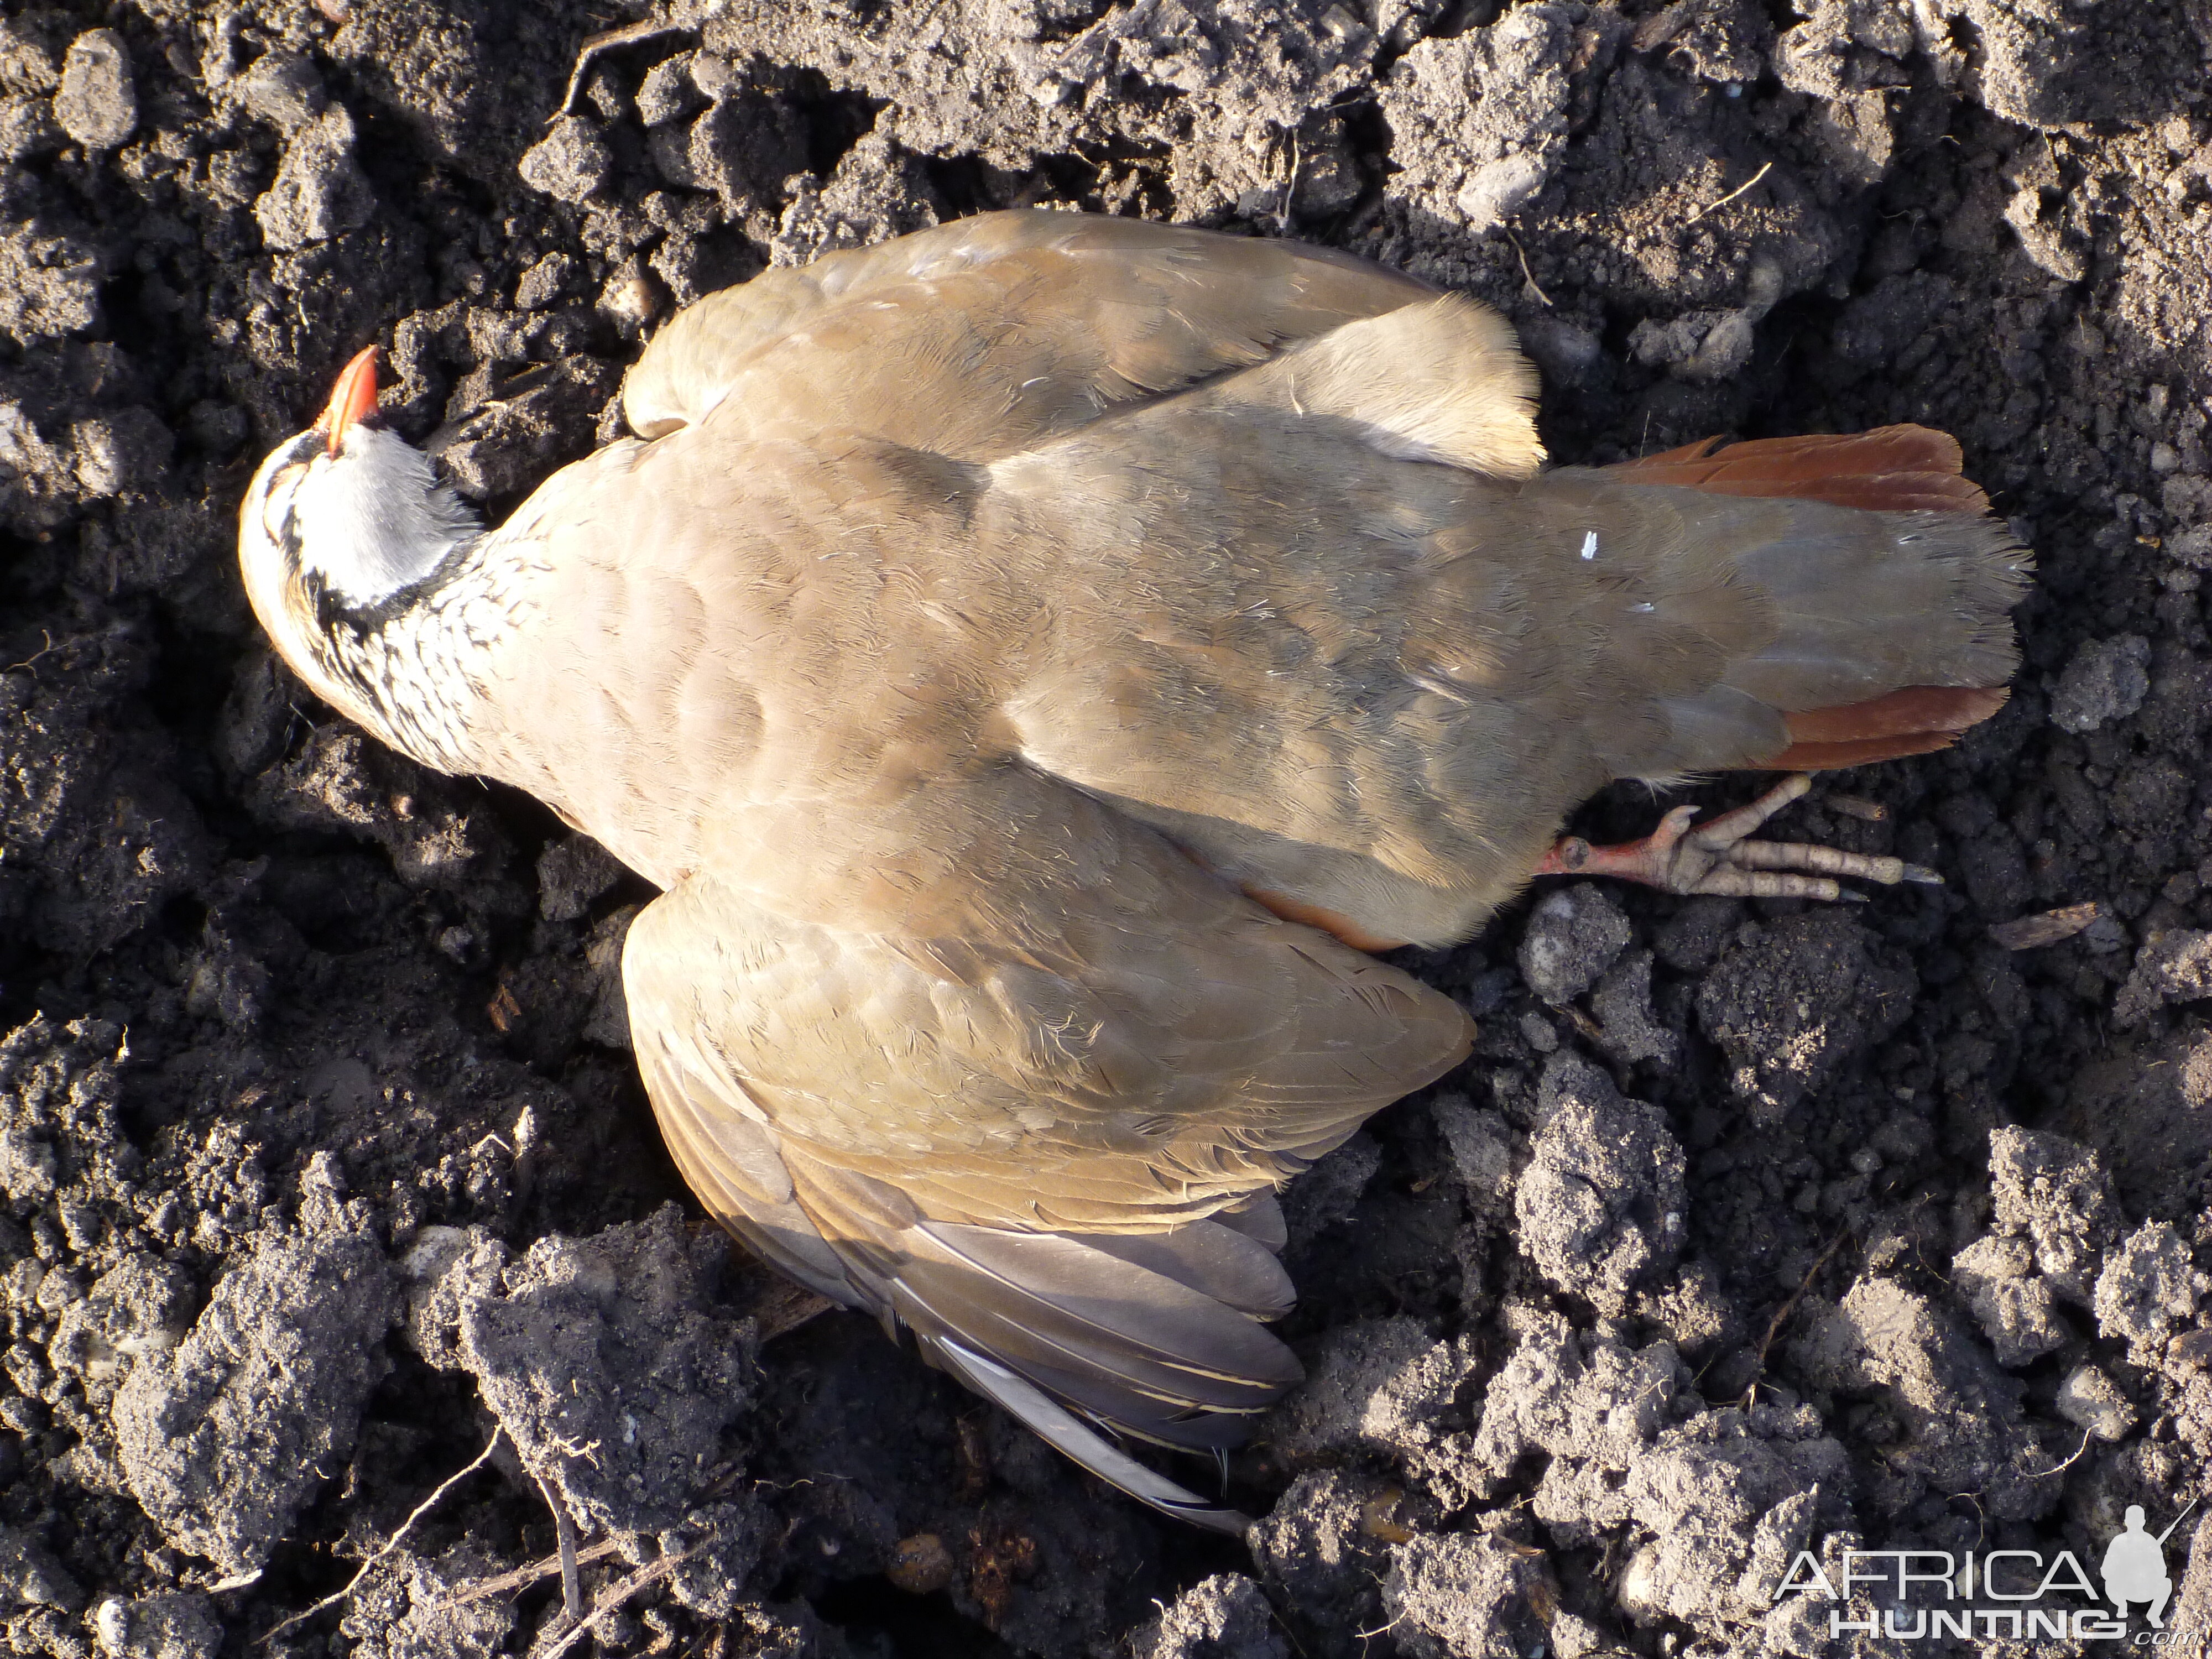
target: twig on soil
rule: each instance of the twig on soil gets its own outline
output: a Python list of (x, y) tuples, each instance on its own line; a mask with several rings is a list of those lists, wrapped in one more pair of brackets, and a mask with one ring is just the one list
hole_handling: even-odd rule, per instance
[[(558, 1552), (531, 1564), (470, 1584), (435, 1604), (441, 1607), (456, 1607), (509, 1592), (520, 1592), (563, 1571), (563, 1558)], [(742, 1473), (735, 1464), (726, 1466), (692, 1501), (706, 1503), (726, 1492)], [(606, 1539), (575, 1551), (573, 1560), (578, 1568), (595, 1564), (617, 1553), (620, 1540)], [(755, 1487), (786, 1492), (815, 1483), (804, 1480), (787, 1483), (755, 1481)]]
[[(474, 1583), (435, 1604), (440, 1607), (456, 1607), (511, 1591), (520, 1592), (544, 1579), (562, 1573), (563, 1560), (558, 1553), (527, 1565)], [(620, 1541), (609, 1538), (577, 1551), (574, 1558), (577, 1567), (592, 1565), (617, 1553)]]
[(1808, 1269), (1796, 1289), (1787, 1297), (1771, 1319), (1758, 1349), (1753, 1376), (1743, 1396), (1742, 1408), (1748, 1411), (1753, 1403), (1758, 1380), (1764, 1373), (1767, 1354), (1785, 1320), (1809, 1289), (1814, 1279), (1850, 1236), (1848, 1228), (1835, 1237)]
[(585, 78), (594, 60), (604, 52), (665, 35), (691, 32), (689, 25), (673, 22), (659, 22), (647, 19), (589, 36), (580, 46), (563, 99), (556, 109), (553, 120), (570, 115)]
[(483, 1466), (492, 1457), (504, 1430), (496, 1426), (485, 1448), (474, 1460), (445, 1480), (414, 1509), (383, 1546), (363, 1563), (356, 1574), (342, 1589), (270, 1629), (259, 1641), (264, 1646), (283, 1632), (348, 1599), (374, 1569), (398, 1548), (416, 1523), (426, 1516), (456, 1485)]
[(1528, 290), (1547, 308), (1552, 307), (1553, 302), (1535, 281), (1523, 248), (1510, 228), (1501, 226), (1509, 241), (1515, 249)]
[(29, 668), (56, 648), (50, 631), (42, 628), (41, 632), (45, 641), (42, 648), (26, 659), (9, 665), (0, 672), (12, 672), (19, 670)]
[(664, 1555), (641, 1567), (597, 1595), (591, 1609), (549, 1650), (532, 1659), (562, 1659), (592, 1627), (640, 1591), (672, 1575), (678, 1567), (706, 1547), (705, 1541), (681, 1553)]
[(2080, 1461), (2089, 1448), (2094, 1431), (2090, 1430), (2084, 1430), (2081, 1444), (2069, 1457), (2034, 1479), (2046, 1479), (2061, 1473)]
[(564, 1610), (570, 1620), (582, 1620), (586, 1610), (580, 1582), (578, 1551), (579, 1535), (574, 1521), (552, 1486), (542, 1480), (539, 1483), (542, 1493), (556, 1521)]
[(1704, 207), (1690, 216), (1686, 223), (1693, 224), (1711, 212), (1742, 196), (1760, 182), (1772, 168), (1774, 163), (1769, 160), (1742, 185)]

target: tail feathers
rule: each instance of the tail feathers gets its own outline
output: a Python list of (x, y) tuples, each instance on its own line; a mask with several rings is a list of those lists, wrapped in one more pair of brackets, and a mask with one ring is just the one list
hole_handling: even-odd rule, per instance
[(933, 1358), (976, 1392), (1000, 1405), (1053, 1446), (1094, 1475), (1168, 1516), (1214, 1531), (1241, 1535), (1252, 1523), (1243, 1513), (1204, 1498), (1141, 1464), (1021, 1376), (954, 1339), (939, 1339), (930, 1345)]
[[(2001, 708), (2019, 657), (2008, 616), (2031, 566), (1978, 487), (1960, 475), (1960, 447), (1948, 434), (1903, 424), (1855, 434), (1799, 436), (1728, 444), (1716, 438), (1601, 471), (1608, 483), (1740, 498), (1740, 509), (1711, 505), (1695, 514), (1700, 545), (1726, 550), (1733, 579), (1771, 607), (1775, 632), (1759, 649), (1733, 657), (1722, 684), (1668, 705), (1669, 742), (1661, 766), (1638, 760), (1637, 775), (1723, 767), (1808, 770), (1850, 766), (1939, 750)], [(1784, 520), (1752, 516), (1753, 499), (1765, 500)]]
[(1949, 746), (1965, 731), (1994, 715), (2008, 699), (2004, 689), (1913, 686), (1862, 703), (1789, 714), (1785, 718), (1791, 746), (1763, 764), (1765, 769), (1790, 771), (1832, 769), (1934, 751)]
[(1907, 423), (1853, 434), (1816, 434), (1730, 442), (1718, 436), (1607, 469), (1635, 475), (1629, 482), (1692, 488), (1709, 493), (1756, 497), (1794, 497), (1870, 510), (1923, 510), (1979, 514), (1990, 509), (1986, 494), (1960, 474), (1963, 456), (1955, 440), (1942, 432)]

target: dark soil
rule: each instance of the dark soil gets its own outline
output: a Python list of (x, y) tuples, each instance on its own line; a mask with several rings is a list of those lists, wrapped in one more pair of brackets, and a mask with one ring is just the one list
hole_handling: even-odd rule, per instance
[[(2156, 1532), (2212, 1490), (2212, 780), (2205, 572), (2212, 569), (2212, 12), (2203, 0), (1632, 0), (1499, 7), (1482, 0), (684, 0), (569, 76), (580, 43), (632, 10), (422, 0), (7, 0), (0, 14), (0, 1632), (18, 1654), (631, 1654), (1404, 1656), (1872, 1650), (1778, 1583), (1801, 1549), (1835, 1569), (1847, 1547), (2071, 1550), (2093, 1568), (2132, 1503)], [(270, 663), (234, 574), (230, 514), (257, 457), (311, 416), (345, 357), (382, 341), (404, 433), (428, 441), (494, 512), (614, 431), (620, 374), (671, 307), (764, 268), (988, 208), (1043, 202), (1315, 239), (1473, 291), (1510, 314), (1547, 376), (1542, 425), (1558, 458), (1607, 460), (1694, 440), (1922, 422), (1948, 428), (2041, 566), (2012, 703), (1950, 753), (1826, 777), (1790, 830), (1935, 866), (1949, 884), (1825, 909), (1576, 889), (1522, 904), (1471, 945), (1409, 963), (1478, 1014), (1477, 1055), (1431, 1093), (1392, 1108), (1290, 1194), (1307, 1384), (1228, 1472), (1259, 1523), (1249, 1547), (1182, 1531), (1102, 1488), (848, 1314), (809, 1320), (706, 1226), (663, 1155), (629, 1059), (612, 968), (641, 885), (520, 796), (420, 772), (338, 724)], [(2179, 1654), (2212, 1626), (2212, 1538), (2197, 1511), (2167, 1543)], [(1613, 838), (1648, 829), (1653, 803), (1620, 790), (1576, 826)], [(559, 1506), (581, 1596), (620, 1604), (581, 1635), (563, 1610)]]

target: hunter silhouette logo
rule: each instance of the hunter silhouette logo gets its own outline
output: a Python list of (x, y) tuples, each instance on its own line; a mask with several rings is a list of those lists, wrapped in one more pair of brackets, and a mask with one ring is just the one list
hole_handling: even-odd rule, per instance
[[(2141, 1505), (2126, 1509), (2123, 1529), (2108, 1541), (2099, 1566), (2108, 1613), (2079, 1559), (2071, 1552), (2008, 1549), (1959, 1553), (1933, 1549), (1844, 1550), (1839, 1585), (1811, 1551), (1799, 1551), (1776, 1591), (1776, 1601), (1792, 1592), (1829, 1601), (1829, 1634), (1855, 1632), (1905, 1641), (1933, 1638), (1993, 1638), (2129, 1641), (2130, 1607), (2146, 1603), (2148, 1627), (2133, 1637), (2131, 1644), (2159, 1649), (2177, 1640), (2163, 1620), (2173, 1589), (2163, 1547), (2197, 1504), (2194, 1499), (2162, 1532), (2151, 1535)], [(1874, 1603), (1861, 1610), (1853, 1599), (1863, 1593)]]
[(2150, 1601), (2148, 1620), (2152, 1627), (2163, 1629), (2163, 1614), (2173, 1587), (2166, 1570), (2162, 1546), (2196, 1504), (2194, 1500), (2165, 1530), (2153, 1538), (2145, 1532), (2145, 1512), (2140, 1505), (2130, 1505), (2124, 1513), (2124, 1530), (2112, 1539), (2106, 1552), (2100, 1571), (2106, 1595), (2122, 1619), (2126, 1619), (2130, 1602)]

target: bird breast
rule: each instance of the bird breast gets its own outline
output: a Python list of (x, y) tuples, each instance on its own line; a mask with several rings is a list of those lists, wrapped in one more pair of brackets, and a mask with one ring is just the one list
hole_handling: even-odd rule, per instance
[(551, 480), (495, 538), (510, 564), (531, 570), (529, 598), (483, 663), (495, 708), (479, 747), (479, 767), (546, 799), (660, 885), (701, 865), (705, 842), (747, 815), (840, 802), (863, 811), (936, 780), (1006, 760), (1009, 748), (1001, 704), (1040, 617), (975, 550), (961, 488), (965, 475), (860, 444), (842, 454), (791, 445), (717, 446), (713, 423), (580, 462)]

